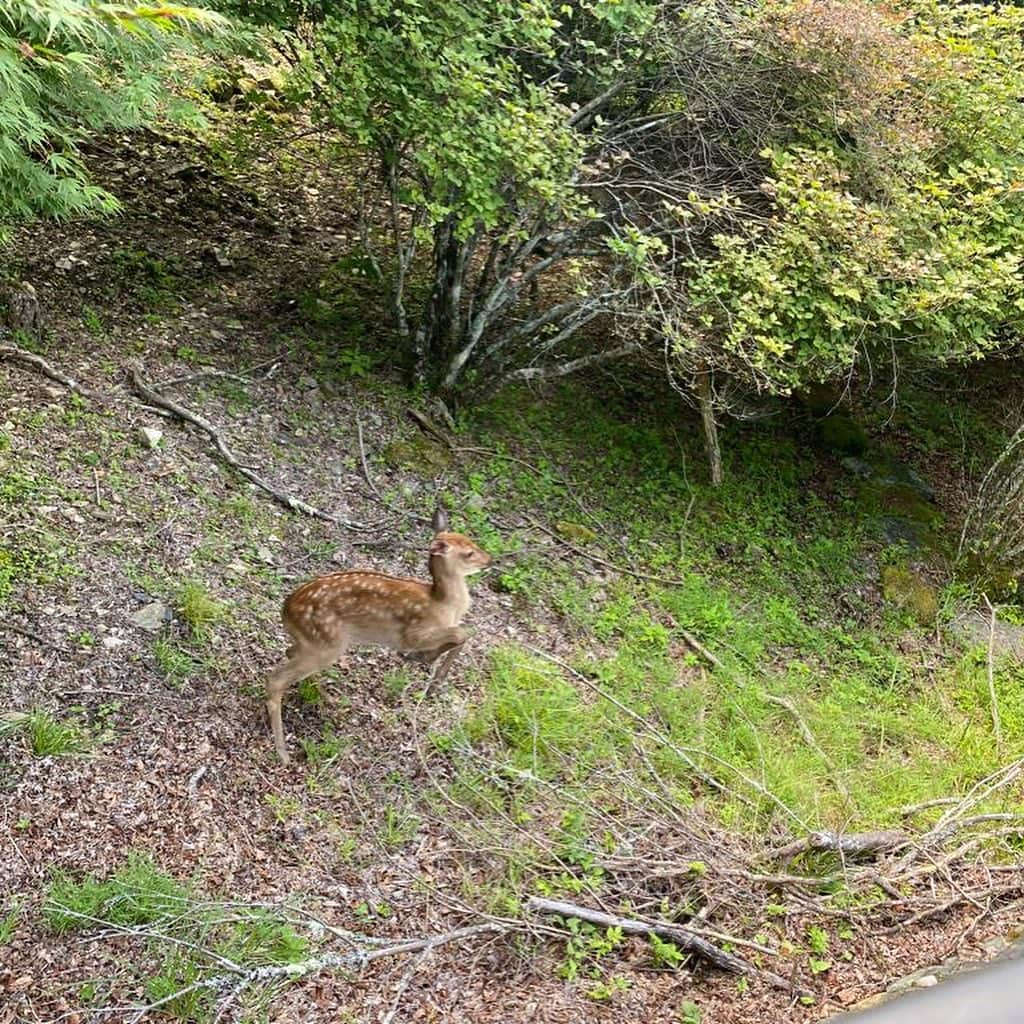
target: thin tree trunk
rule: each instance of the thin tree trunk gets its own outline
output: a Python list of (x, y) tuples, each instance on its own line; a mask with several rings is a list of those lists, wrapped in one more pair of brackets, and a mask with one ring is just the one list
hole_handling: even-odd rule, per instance
[(453, 235), (452, 224), (450, 219), (436, 226), (434, 233), (433, 256), (434, 281), (430, 297), (424, 308), (413, 339), (412, 377), (415, 384), (423, 383), (427, 380), (432, 363), (437, 355), (439, 344), (446, 334), (448, 319), (445, 312), (449, 290)]
[(717, 426), (714, 415), (713, 400), (710, 369), (705, 365), (698, 371), (696, 379), (698, 396), (703, 425), (706, 449), (709, 463), (712, 486), (719, 487), (723, 481), (721, 454)]

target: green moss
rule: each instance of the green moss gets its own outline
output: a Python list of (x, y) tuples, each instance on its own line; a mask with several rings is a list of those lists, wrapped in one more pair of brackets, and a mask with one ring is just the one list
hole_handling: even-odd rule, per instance
[(451, 453), (442, 445), (424, 437), (416, 437), (408, 440), (397, 440), (384, 447), (381, 454), (387, 464), (396, 468), (415, 471), (430, 476), (449, 467), (451, 460)]
[(597, 533), (584, 525), (567, 521), (559, 521), (554, 524), (556, 533), (564, 539), (574, 543), (590, 543), (598, 540)]
[(916, 621), (925, 626), (934, 625), (939, 609), (939, 601), (936, 589), (913, 570), (904, 566), (889, 565), (882, 569), (882, 581), (883, 595), (886, 601), (909, 613)]

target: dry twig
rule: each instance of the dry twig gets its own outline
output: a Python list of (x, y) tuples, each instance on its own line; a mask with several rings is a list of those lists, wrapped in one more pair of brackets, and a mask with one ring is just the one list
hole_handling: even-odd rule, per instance
[(994, 681), (994, 647), (997, 617), (996, 611), (986, 593), (983, 597), (990, 615), (989, 634), (987, 652), (987, 678), (993, 727), (997, 750), (1002, 752), (1002, 736), (999, 710)]

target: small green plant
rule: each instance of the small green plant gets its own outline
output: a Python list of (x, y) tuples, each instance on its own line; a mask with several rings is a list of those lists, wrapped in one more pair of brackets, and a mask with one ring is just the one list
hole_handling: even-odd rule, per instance
[(583, 973), (595, 978), (601, 977), (600, 961), (622, 945), (624, 938), (621, 928), (611, 927), (603, 931), (593, 925), (575, 918), (563, 919), (563, 924), (569, 934), (566, 940), (564, 958), (558, 973), (568, 981), (574, 980)]
[(105, 878), (90, 874), (78, 880), (65, 872), (56, 872), (48, 885), (42, 909), (42, 917), (52, 929), (59, 933), (86, 928), (93, 928), (106, 922), (116, 925), (133, 926), (153, 923), (179, 914), (187, 901), (188, 891), (176, 881), (158, 868), (147, 855), (133, 852), (113, 874)]
[(301, 681), (296, 688), (296, 693), (300, 701), (305, 704), (313, 705), (317, 705), (321, 703), (323, 699), (321, 691), (317, 681), (311, 678), (308, 678)]
[(9, 733), (19, 732), (25, 736), (32, 754), (37, 757), (56, 756), (83, 752), (89, 747), (90, 739), (87, 731), (77, 722), (71, 719), (60, 720), (42, 709), (26, 713), (12, 712), (0, 717), (0, 736)]
[(193, 347), (188, 345), (180, 345), (177, 349), (175, 353), (178, 358), (190, 363), (195, 364), (201, 363), (203, 358), (201, 353)]
[(20, 910), (20, 904), (15, 900), (12, 910), (0, 919), (0, 948), (8, 944), (12, 938), (19, 922)]
[(344, 349), (336, 353), (335, 358), (339, 369), (344, 376), (354, 379), (366, 379), (371, 373), (376, 361), (375, 357), (357, 347), (352, 348)]
[(632, 986), (628, 978), (620, 975), (614, 975), (606, 980), (598, 981), (586, 991), (587, 997), (595, 1001), (602, 1002), (611, 1001), (617, 994), (627, 990)]
[(699, 1006), (695, 1003), (691, 1001), (685, 1001), (680, 1004), (679, 1011), (679, 1024), (701, 1024), (702, 1018), (702, 1012)]
[(203, 966), (195, 954), (186, 949), (174, 948), (166, 955), (159, 968), (146, 982), (145, 988), (147, 1000), (152, 1003), (162, 1002), (162, 1010), (185, 1024), (209, 1024), (215, 1002), (215, 993), (201, 984), (203, 976)]
[(187, 623), (192, 634), (197, 639), (205, 639), (211, 626), (223, 620), (227, 613), (227, 606), (211, 597), (207, 588), (198, 581), (191, 580), (183, 583), (179, 588), (176, 595), (177, 609), (183, 620)]
[(664, 940), (652, 932), (649, 936), (652, 957), (655, 965), (660, 968), (674, 970), (678, 969), (687, 957), (674, 943)]
[(346, 741), (328, 728), (319, 740), (304, 738), (300, 739), (300, 743), (310, 764), (319, 767), (326, 767), (335, 761), (344, 751), (346, 747)]
[(169, 684), (176, 689), (181, 689), (198, 670), (199, 666), (194, 657), (171, 639), (166, 637), (160, 637), (155, 640), (153, 648), (154, 657), (162, 673)]
[(285, 824), (292, 820), (300, 818), (302, 813), (302, 806), (298, 799), (292, 796), (269, 793), (264, 796), (264, 802), (273, 814), (276, 821), (281, 824)]
[(384, 689), (389, 702), (393, 703), (397, 702), (410, 686), (412, 681), (410, 673), (407, 668), (400, 668), (389, 671), (383, 679)]
[(807, 938), (809, 951), (818, 956), (824, 956), (827, 952), (829, 944), (829, 937), (827, 932), (822, 928), (815, 926), (810, 926), (807, 930)]
[(82, 322), (88, 332), (95, 337), (101, 337), (105, 332), (104, 324), (100, 315), (91, 305), (84, 305), (82, 311)]
[(386, 846), (391, 847), (399, 846), (409, 841), (416, 833), (419, 828), (420, 823), (418, 818), (406, 810), (398, 808), (393, 805), (387, 805), (384, 812), (381, 840)]
[(298, 933), (289, 925), (269, 913), (261, 911), (250, 911), (243, 915), (242, 919), (232, 924), (224, 938), (217, 944), (216, 951), (234, 961), (263, 966), (298, 962), (306, 955), (310, 942)]

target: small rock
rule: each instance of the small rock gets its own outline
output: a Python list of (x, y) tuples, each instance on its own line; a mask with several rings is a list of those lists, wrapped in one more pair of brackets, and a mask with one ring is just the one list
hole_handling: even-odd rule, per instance
[(127, 641), (123, 637), (112, 635), (108, 635), (103, 637), (101, 642), (103, 647), (107, 649), (115, 649), (124, 645)]
[(140, 628), (150, 632), (156, 633), (161, 631), (165, 624), (173, 619), (173, 614), (170, 608), (160, 601), (155, 601), (146, 605), (130, 617), (130, 621)]
[(62, 512), (65, 518), (77, 525), (81, 525), (85, 523), (85, 519), (73, 508), (66, 508), (62, 510)]
[(272, 551), (265, 546), (262, 546), (257, 549), (256, 556), (258, 559), (266, 564), (270, 565), (274, 563), (274, 556)]
[(959, 614), (949, 624), (949, 630), (967, 646), (987, 647), (991, 643), (994, 657), (999, 658), (1008, 658), (1024, 663), (1024, 626), (1018, 626), (997, 620), (993, 631), (989, 615), (979, 611), (967, 611)]
[(152, 427), (143, 426), (139, 428), (138, 435), (141, 442), (147, 447), (151, 449), (156, 449), (160, 444), (162, 440), (162, 431)]
[(928, 974), (917, 979), (914, 983), (914, 987), (919, 988), (927, 988), (932, 987), (938, 984), (938, 978), (933, 974)]
[(234, 266), (233, 262), (225, 250), (215, 245), (212, 249), (212, 254), (217, 265), (225, 270)]

